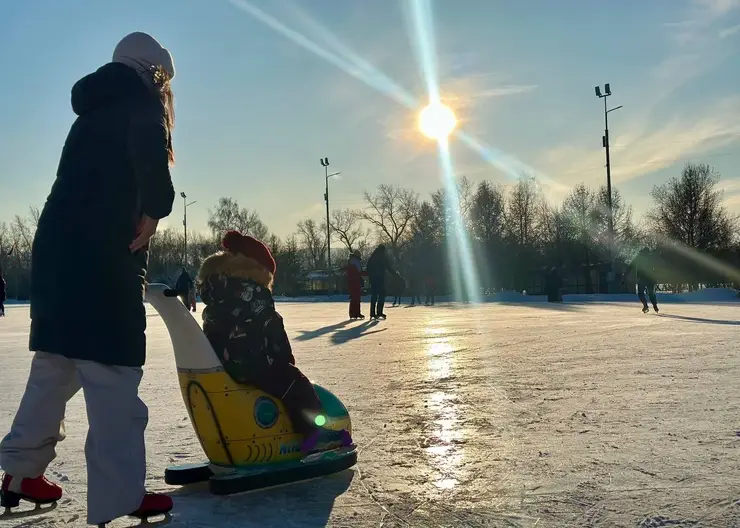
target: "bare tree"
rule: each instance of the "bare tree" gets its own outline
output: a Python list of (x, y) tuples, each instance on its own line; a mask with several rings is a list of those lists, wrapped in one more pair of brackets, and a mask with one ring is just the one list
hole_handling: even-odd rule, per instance
[(479, 185), (472, 200), (472, 204), (469, 215), (472, 232), (478, 240), (487, 245), (504, 238), (505, 226), (505, 196), (500, 186), (495, 186), (487, 181), (483, 181)]
[(571, 219), (567, 213), (563, 211), (562, 207), (551, 206), (543, 201), (542, 206), (541, 216), (543, 220), (542, 225), (542, 233), (546, 259), (552, 265), (557, 266), (561, 266), (567, 262), (569, 254), (572, 254), (572, 246), (573, 242), (576, 238)]
[(594, 261), (593, 255), (595, 247), (596, 224), (598, 207), (596, 193), (584, 184), (580, 184), (573, 188), (563, 203), (562, 210), (568, 219), (573, 230), (573, 234), (577, 242), (578, 252), (582, 258), (576, 260), (581, 264), (587, 293), (591, 293), (593, 289), (591, 270), (591, 266)]
[(731, 245), (735, 223), (722, 204), (722, 191), (716, 188), (721, 176), (711, 167), (704, 164), (689, 164), (684, 167), (680, 178), (673, 178), (663, 185), (655, 186), (652, 192), (654, 206), (648, 215), (654, 229), (658, 234), (689, 247), (703, 250), (726, 249)]
[(596, 225), (598, 208), (596, 195), (592, 189), (588, 188), (585, 184), (581, 183), (574, 187), (566, 198), (563, 203), (563, 211), (569, 219), (580, 243), (588, 250), (591, 246), (596, 234)]
[(350, 254), (358, 249), (362, 250), (367, 244), (367, 239), (369, 235), (369, 231), (361, 226), (362, 217), (362, 213), (358, 211), (350, 209), (332, 211), (331, 228), (336, 234), (340, 241), (345, 247)]
[(408, 240), (412, 222), (416, 215), (419, 207), (418, 193), (398, 186), (380, 185), (374, 195), (366, 191), (364, 196), (368, 206), (362, 216), (367, 221), (376, 228), (381, 238), (388, 243), (395, 258), (399, 258), (401, 250)]
[(306, 262), (309, 268), (313, 270), (322, 269), (325, 265), (325, 254), (327, 249), (326, 228), (326, 223), (318, 223), (312, 219), (305, 219), (298, 223), (297, 230), (302, 243), (302, 248), (305, 252)]
[(257, 212), (242, 208), (238, 204), (233, 198), (225, 197), (220, 197), (215, 210), (209, 210), (208, 226), (215, 237), (221, 237), (225, 231), (232, 230), (238, 230), (244, 234), (248, 234), (260, 240), (265, 240), (268, 236), (268, 228), (260, 218)]
[[(457, 203), (449, 202), (453, 197), (448, 195), (446, 188), (439, 189), (432, 194), (432, 202), (445, 222), (445, 226), (451, 226), (459, 219), (455, 216), (459, 216), (462, 227), (467, 230), (471, 230), (471, 220), (470, 215), (475, 202), (475, 194), (473, 190), (473, 185), (465, 175), (455, 180), (455, 188)], [(454, 212), (454, 205), (457, 205), (458, 210)]]
[[(640, 233), (633, 221), (633, 214), (632, 207), (627, 205), (618, 189), (612, 187), (612, 211), (614, 234), (614, 250), (616, 254), (620, 254), (625, 257), (634, 254), (639, 243)], [(607, 186), (603, 185), (598, 191), (596, 203), (596, 237), (601, 247), (608, 247), (609, 243), (608, 221), (609, 203)]]
[(533, 244), (537, 233), (537, 221), (542, 209), (543, 197), (534, 178), (523, 175), (510, 192), (507, 203), (506, 213), (508, 230), (514, 241), (521, 246), (529, 246)]
[(460, 213), (461, 217), (466, 225), (468, 224), (471, 211), (475, 203), (475, 193), (473, 183), (465, 176), (461, 176), (456, 180), (456, 184), (458, 196)]

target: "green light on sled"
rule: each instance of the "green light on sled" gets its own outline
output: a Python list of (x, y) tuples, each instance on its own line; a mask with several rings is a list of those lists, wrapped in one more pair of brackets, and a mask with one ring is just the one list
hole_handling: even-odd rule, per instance
[(325, 416), (323, 415), (317, 415), (314, 421), (315, 421), (316, 426), (321, 427), (325, 425), (327, 421)]

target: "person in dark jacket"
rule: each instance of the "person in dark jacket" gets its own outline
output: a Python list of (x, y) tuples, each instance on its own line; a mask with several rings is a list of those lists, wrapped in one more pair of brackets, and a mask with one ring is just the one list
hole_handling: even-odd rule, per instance
[(545, 286), (548, 302), (554, 303), (555, 302), (562, 302), (561, 287), (562, 289), (562, 280), (556, 267), (552, 267), (546, 277), (545, 282)]
[(407, 286), (406, 280), (400, 275), (395, 275), (391, 274), (389, 278), (390, 280), (390, 288), (394, 298), (392, 307), (401, 306), (404, 293), (406, 292)]
[(407, 285), (411, 300), (410, 306), (416, 306), (417, 302), (420, 306), (422, 304), (419, 293), (421, 286), (421, 279), (418, 267), (415, 262), (409, 262), (406, 269), (406, 275), (408, 278)]
[(276, 310), (271, 292), (276, 264), (268, 248), (260, 241), (235, 231), (229, 231), (224, 237), (222, 244), (225, 251), (214, 254), (205, 260), (199, 273), (198, 280), (202, 300), (206, 307), (203, 312), (203, 330), (226, 371), (236, 382), (254, 386), (283, 402), (296, 432), (305, 436), (300, 449), (306, 454), (352, 444), (349, 431), (332, 431), (321, 427), (326, 421), (321, 402), (311, 382), (295, 365), (295, 361), (282, 317)]
[(656, 272), (652, 252), (647, 248), (643, 248), (638, 254), (631, 264), (634, 271), (635, 280), (637, 284), (638, 294), (639, 299), (643, 305), (643, 313), (648, 313), (649, 309), (646, 297), (646, 291), (655, 312), (659, 313), (656, 294)]
[(176, 282), (175, 288), (179, 297), (185, 306), (191, 311), (195, 312), (195, 306), (194, 283), (185, 267), (182, 267), (182, 270)]
[[(32, 265), (30, 350), (34, 352), (26, 390), (10, 431), (0, 445), (0, 464), (5, 472), (1, 489), (3, 506), (15, 507), (21, 498), (39, 503), (58, 501), (63, 489), (43, 477), (47, 466), (54, 459), (56, 442), (64, 438), (63, 420), (67, 401), (82, 388), (85, 396), (89, 430), (86, 444), (88, 523), (96, 525), (126, 515), (141, 517), (170, 511), (173, 501), (165, 495), (145, 493), (146, 463), (144, 435), (149, 413), (138, 395), (146, 349), (144, 295), (150, 237), (154, 235), (159, 220), (169, 215), (175, 198), (169, 168), (174, 159), (171, 136), (174, 119), (170, 82), (176, 73), (171, 55), (152, 36), (134, 32), (120, 41), (110, 62), (77, 82), (72, 89), (71, 104), (77, 116), (66, 139), (53, 186), (41, 213), (32, 247)], [(91, 301), (84, 314), (69, 309), (70, 278), (85, 276), (85, 282), (75, 287)]]
[(368, 260), (366, 269), (368, 274), (371, 290), (370, 319), (386, 319), (384, 312), (384, 305), (386, 296), (385, 273), (388, 271), (395, 275), (399, 275), (393, 268), (388, 258), (386, 247), (382, 244), (377, 247)]
[(7, 293), (5, 290), (7, 286), (5, 282), (5, 278), (3, 276), (3, 271), (0, 267), (0, 317), (5, 317), (5, 300), (8, 298)]
[(7, 298), (6, 291), (6, 283), (3, 276), (2, 270), (0, 267), (0, 316), (4, 316), (5, 312), (4, 303)]

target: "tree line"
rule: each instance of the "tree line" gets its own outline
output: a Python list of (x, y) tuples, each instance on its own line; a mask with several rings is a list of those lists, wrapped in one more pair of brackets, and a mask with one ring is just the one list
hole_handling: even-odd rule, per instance
[[(611, 268), (619, 276), (627, 272), (632, 258), (642, 247), (652, 247), (659, 281), (673, 289), (692, 288), (702, 285), (737, 285), (740, 281), (737, 272), (740, 250), (737, 233), (738, 219), (723, 206), (719, 174), (707, 164), (687, 164), (679, 175), (651, 189), (652, 207), (636, 222), (632, 210), (617, 188), (612, 190), (613, 237), (610, 229), (609, 198), (605, 187), (595, 189), (583, 184), (576, 185), (559, 205), (551, 202), (536, 179), (525, 175), (509, 186), (483, 181), (475, 185), (466, 177), (457, 178), (455, 193), (440, 189), (423, 200), (415, 190), (393, 185), (383, 185), (364, 193), (364, 207), (357, 209), (339, 209), (331, 211), (332, 261), (337, 272), (352, 251), (360, 250), (366, 258), (375, 246), (384, 242), (397, 269), (406, 277), (432, 279), (439, 293), (450, 293), (455, 271), (450, 265), (449, 251), (460, 251), (459, 238), (466, 237), (470, 242), (471, 254), (459, 256), (477, 269), (481, 292), (491, 293), (503, 289), (534, 290), (545, 274), (556, 268), (561, 276), (570, 277), (582, 292), (604, 291), (601, 279)], [(297, 223), (294, 233), (282, 238), (272, 234), (255, 209), (244, 208), (233, 198), (223, 196), (209, 212), (208, 232), (189, 232), (186, 250), (183, 230), (172, 228), (163, 229), (153, 240), (150, 255), (150, 280), (173, 283), (183, 266), (195, 274), (205, 258), (219, 249), (219, 239), (227, 229), (236, 229), (267, 242), (279, 265), (274, 290), (277, 295), (300, 295), (308, 289), (307, 273), (326, 269), (327, 229), (324, 219), (307, 218)], [(27, 299), (30, 286), (31, 245), (40, 210), (32, 208), (27, 216), (16, 215), (11, 223), (0, 223), (0, 265), (8, 282), (9, 297)], [(322, 286), (341, 289), (341, 282)]]

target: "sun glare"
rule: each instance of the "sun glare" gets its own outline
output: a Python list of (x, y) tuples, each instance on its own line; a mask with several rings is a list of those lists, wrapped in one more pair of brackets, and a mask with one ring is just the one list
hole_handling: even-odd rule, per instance
[(447, 106), (441, 103), (431, 103), (422, 110), (419, 115), (419, 128), (422, 133), (429, 138), (437, 141), (446, 139), (450, 135), (457, 125), (457, 120), (452, 110)]

